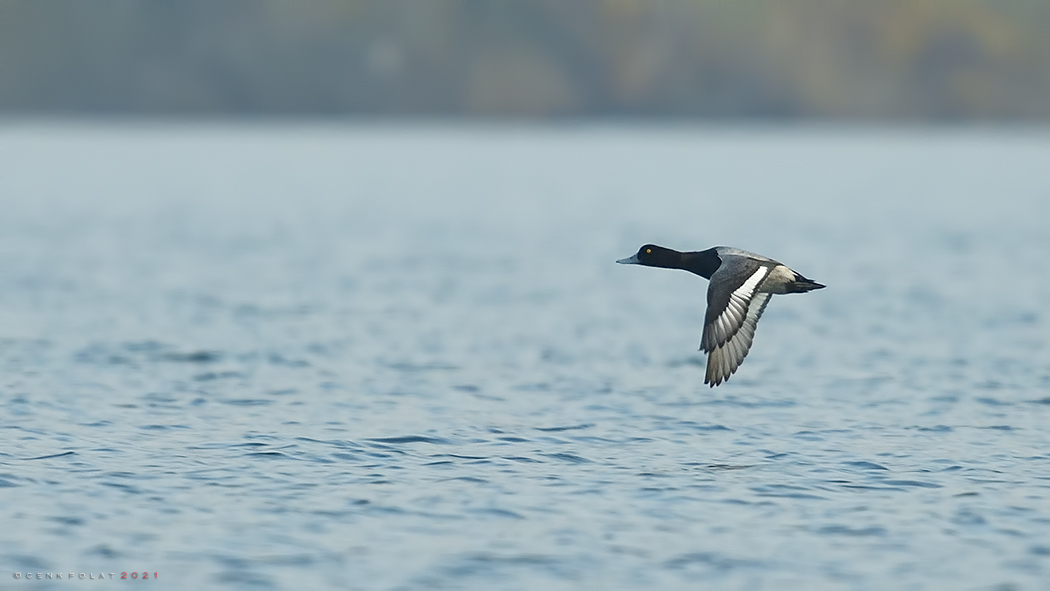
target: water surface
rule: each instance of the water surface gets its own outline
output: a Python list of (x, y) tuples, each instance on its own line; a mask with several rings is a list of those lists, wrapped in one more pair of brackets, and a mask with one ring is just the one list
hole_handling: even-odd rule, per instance
[[(338, 589), (1048, 589), (1050, 584), (1050, 333), (1045, 303), (1049, 298), (1050, 134), (1014, 130), (908, 131), (567, 126), (562, 128), (329, 125), (94, 125), (9, 122), (0, 127), (0, 434), (0, 574), (7, 589), (121, 585), (16, 579), (13, 574), (157, 572), (152, 588)], [(771, 301), (743, 368), (724, 386), (707, 389), (699, 343), (706, 281), (686, 273), (615, 265), (647, 241), (687, 250), (730, 244), (779, 259), (829, 288)]]

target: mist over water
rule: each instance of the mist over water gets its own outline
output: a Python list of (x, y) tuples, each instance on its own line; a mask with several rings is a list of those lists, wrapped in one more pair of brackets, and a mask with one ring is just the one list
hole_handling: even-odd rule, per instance
[[(24, 580), (25, 573), (158, 572), (153, 588), (528, 589), (1044, 589), (1050, 574), (1050, 367), (1046, 252), (1050, 252), (1050, 134), (1004, 130), (600, 126), (138, 125), (6, 124), (0, 131), (0, 524), (0, 574), (11, 588), (67, 588), (81, 582)], [(731, 245), (776, 258), (829, 288), (808, 294), (773, 297), (742, 368), (723, 387), (707, 389), (699, 343), (707, 282), (686, 273), (614, 264), (648, 241), (684, 251)]]

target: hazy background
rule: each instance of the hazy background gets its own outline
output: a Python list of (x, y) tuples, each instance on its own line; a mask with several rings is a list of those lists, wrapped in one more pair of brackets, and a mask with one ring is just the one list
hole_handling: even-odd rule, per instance
[(1050, 107), (1050, 3), (1040, 0), (870, 0), (849, 2), (756, 0), (730, 1), (539, 0), (512, 2), (469, 0), (284, 1), (210, 0), (108, 2), (0, 0), (0, 114), (235, 114), (397, 116), (796, 118), (850, 120), (1047, 120)]

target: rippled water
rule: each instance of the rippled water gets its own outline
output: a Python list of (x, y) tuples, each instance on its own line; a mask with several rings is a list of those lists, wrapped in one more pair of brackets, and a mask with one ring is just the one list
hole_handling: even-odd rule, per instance
[[(905, 131), (640, 127), (476, 128), (347, 125), (88, 125), (9, 122), (0, 127), (0, 408), (0, 588), (31, 589), (120, 586), (121, 572), (149, 572), (151, 588), (339, 589), (1050, 589), (1050, 278), (1050, 134), (1013, 130)], [(726, 244), (776, 257), (829, 288), (772, 300), (743, 369), (717, 390), (704, 387), (699, 340), (706, 281), (685, 273), (613, 264), (647, 241), (687, 250)], [(110, 577), (111, 583), (25, 580), (27, 573)]]

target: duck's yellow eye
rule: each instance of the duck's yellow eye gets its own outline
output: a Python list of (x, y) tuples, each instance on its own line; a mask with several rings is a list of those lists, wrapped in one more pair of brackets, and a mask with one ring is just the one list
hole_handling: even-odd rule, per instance
[(651, 254), (652, 252), (653, 251), (649, 248), (646, 248), (645, 251), (646, 254)]

